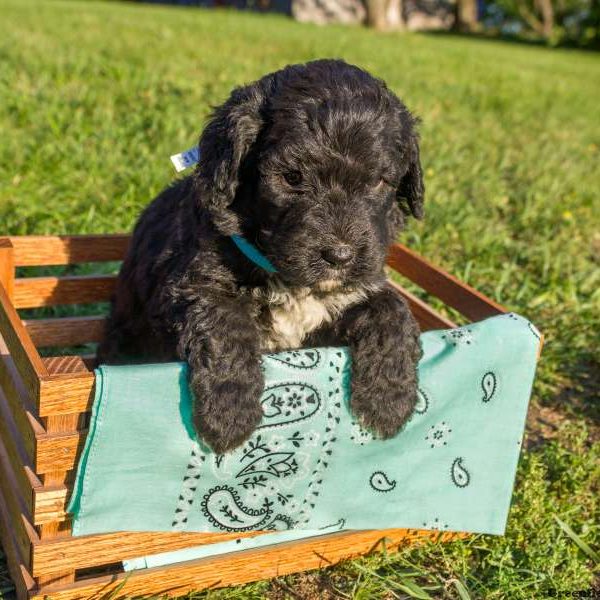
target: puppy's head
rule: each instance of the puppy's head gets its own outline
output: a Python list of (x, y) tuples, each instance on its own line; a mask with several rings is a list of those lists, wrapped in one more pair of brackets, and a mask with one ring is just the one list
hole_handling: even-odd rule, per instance
[(200, 163), (195, 174), (200, 203), (210, 214), (216, 228), (225, 235), (241, 234), (257, 245), (276, 267), (282, 279), (290, 285), (326, 287), (366, 284), (380, 276), (388, 247), (401, 227), (407, 213), (422, 219), (424, 190), (415, 121), (401, 101), (379, 80), (360, 69), (340, 61), (322, 60), (302, 65), (289, 66), (250, 85), (235, 90), (224, 104), (216, 109), (200, 140)]

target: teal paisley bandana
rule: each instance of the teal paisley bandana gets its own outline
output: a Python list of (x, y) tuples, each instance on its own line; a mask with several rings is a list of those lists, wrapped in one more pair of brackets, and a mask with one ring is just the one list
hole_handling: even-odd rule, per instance
[(349, 410), (351, 358), (345, 348), (315, 348), (263, 356), (265, 387), (261, 400), (265, 418), (250, 440), (236, 451), (217, 456), (196, 440), (191, 421), (191, 400), (186, 381), (186, 366), (180, 363), (134, 366), (101, 366), (97, 371), (97, 384), (89, 435), (81, 459), (69, 510), (73, 515), (74, 536), (117, 531), (146, 531), (245, 532), (255, 530), (278, 532), (238, 543), (236, 550), (274, 541), (346, 529), (415, 528), (503, 534), (505, 528), (541, 335), (529, 321), (510, 313), (452, 330), (426, 332), (421, 337), (423, 356), (419, 366), (419, 400), (414, 415), (397, 437), (382, 442), (360, 427)]

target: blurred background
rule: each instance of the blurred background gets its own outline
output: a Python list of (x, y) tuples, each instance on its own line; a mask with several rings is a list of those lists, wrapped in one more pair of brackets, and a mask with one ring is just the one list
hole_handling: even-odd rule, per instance
[[(179, 0), (168, 3), (68, 0), (0, 0), (0, 235), (130, 231), (141, 209), (176, 176), (168, 157), (195, 144), (212, 107), (224, 101), (233, 88), (289, 64), (325, 57), (340, 57), (382, 77), (420, 119), (421, 151), (427, 192), (425, 221), (410, 223), (401, 241), (512, 310), (530, 319), (545, 333), (546, 343), (539, 366), (506, 537), (480, 536), (443, 545), (433, 544), (347, 562), (336, 568), (194, 597), (227, 598), (448, 598), (523, 599), (544, 598), (556, 591), (590, 590), (598, 585), (600, 446), (600, 56), (598, 52), (598, 0), (457, 1), (411, 0), (216, 0), (204, 3)], [(12, 589), (0, 555), (0, 599)]]
[(596, 48), (600, 45), (600, 2), (596, 0), (402, 0), (148, 0), (152, 2), (189, 6), (226, 7), (264, 12), (276, 12), (290, 15), (298, 21), (322, 24), (365, 24), (380, 30), (447, 31), (508, 37), (557, 45), (569, 45)]

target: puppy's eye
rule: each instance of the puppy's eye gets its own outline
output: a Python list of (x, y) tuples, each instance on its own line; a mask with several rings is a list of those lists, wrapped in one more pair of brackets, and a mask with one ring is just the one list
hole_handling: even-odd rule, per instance
[(299, 185), (302, 181), (302, 175), (300, 171), (295, 170), (293, 171), (284, 172), (283, 176), (286, 182), (291, 186), (295, 186)]

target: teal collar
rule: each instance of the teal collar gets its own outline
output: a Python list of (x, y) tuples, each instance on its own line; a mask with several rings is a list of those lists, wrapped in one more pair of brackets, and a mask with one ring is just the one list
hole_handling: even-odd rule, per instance
[(276, 273), (277, 269), (273, 265), (258, 249), (258, 248), (241, 236), (237, 235), (232, 235), (230, 237), (240, 251), (251, 261), (269, 273)]

